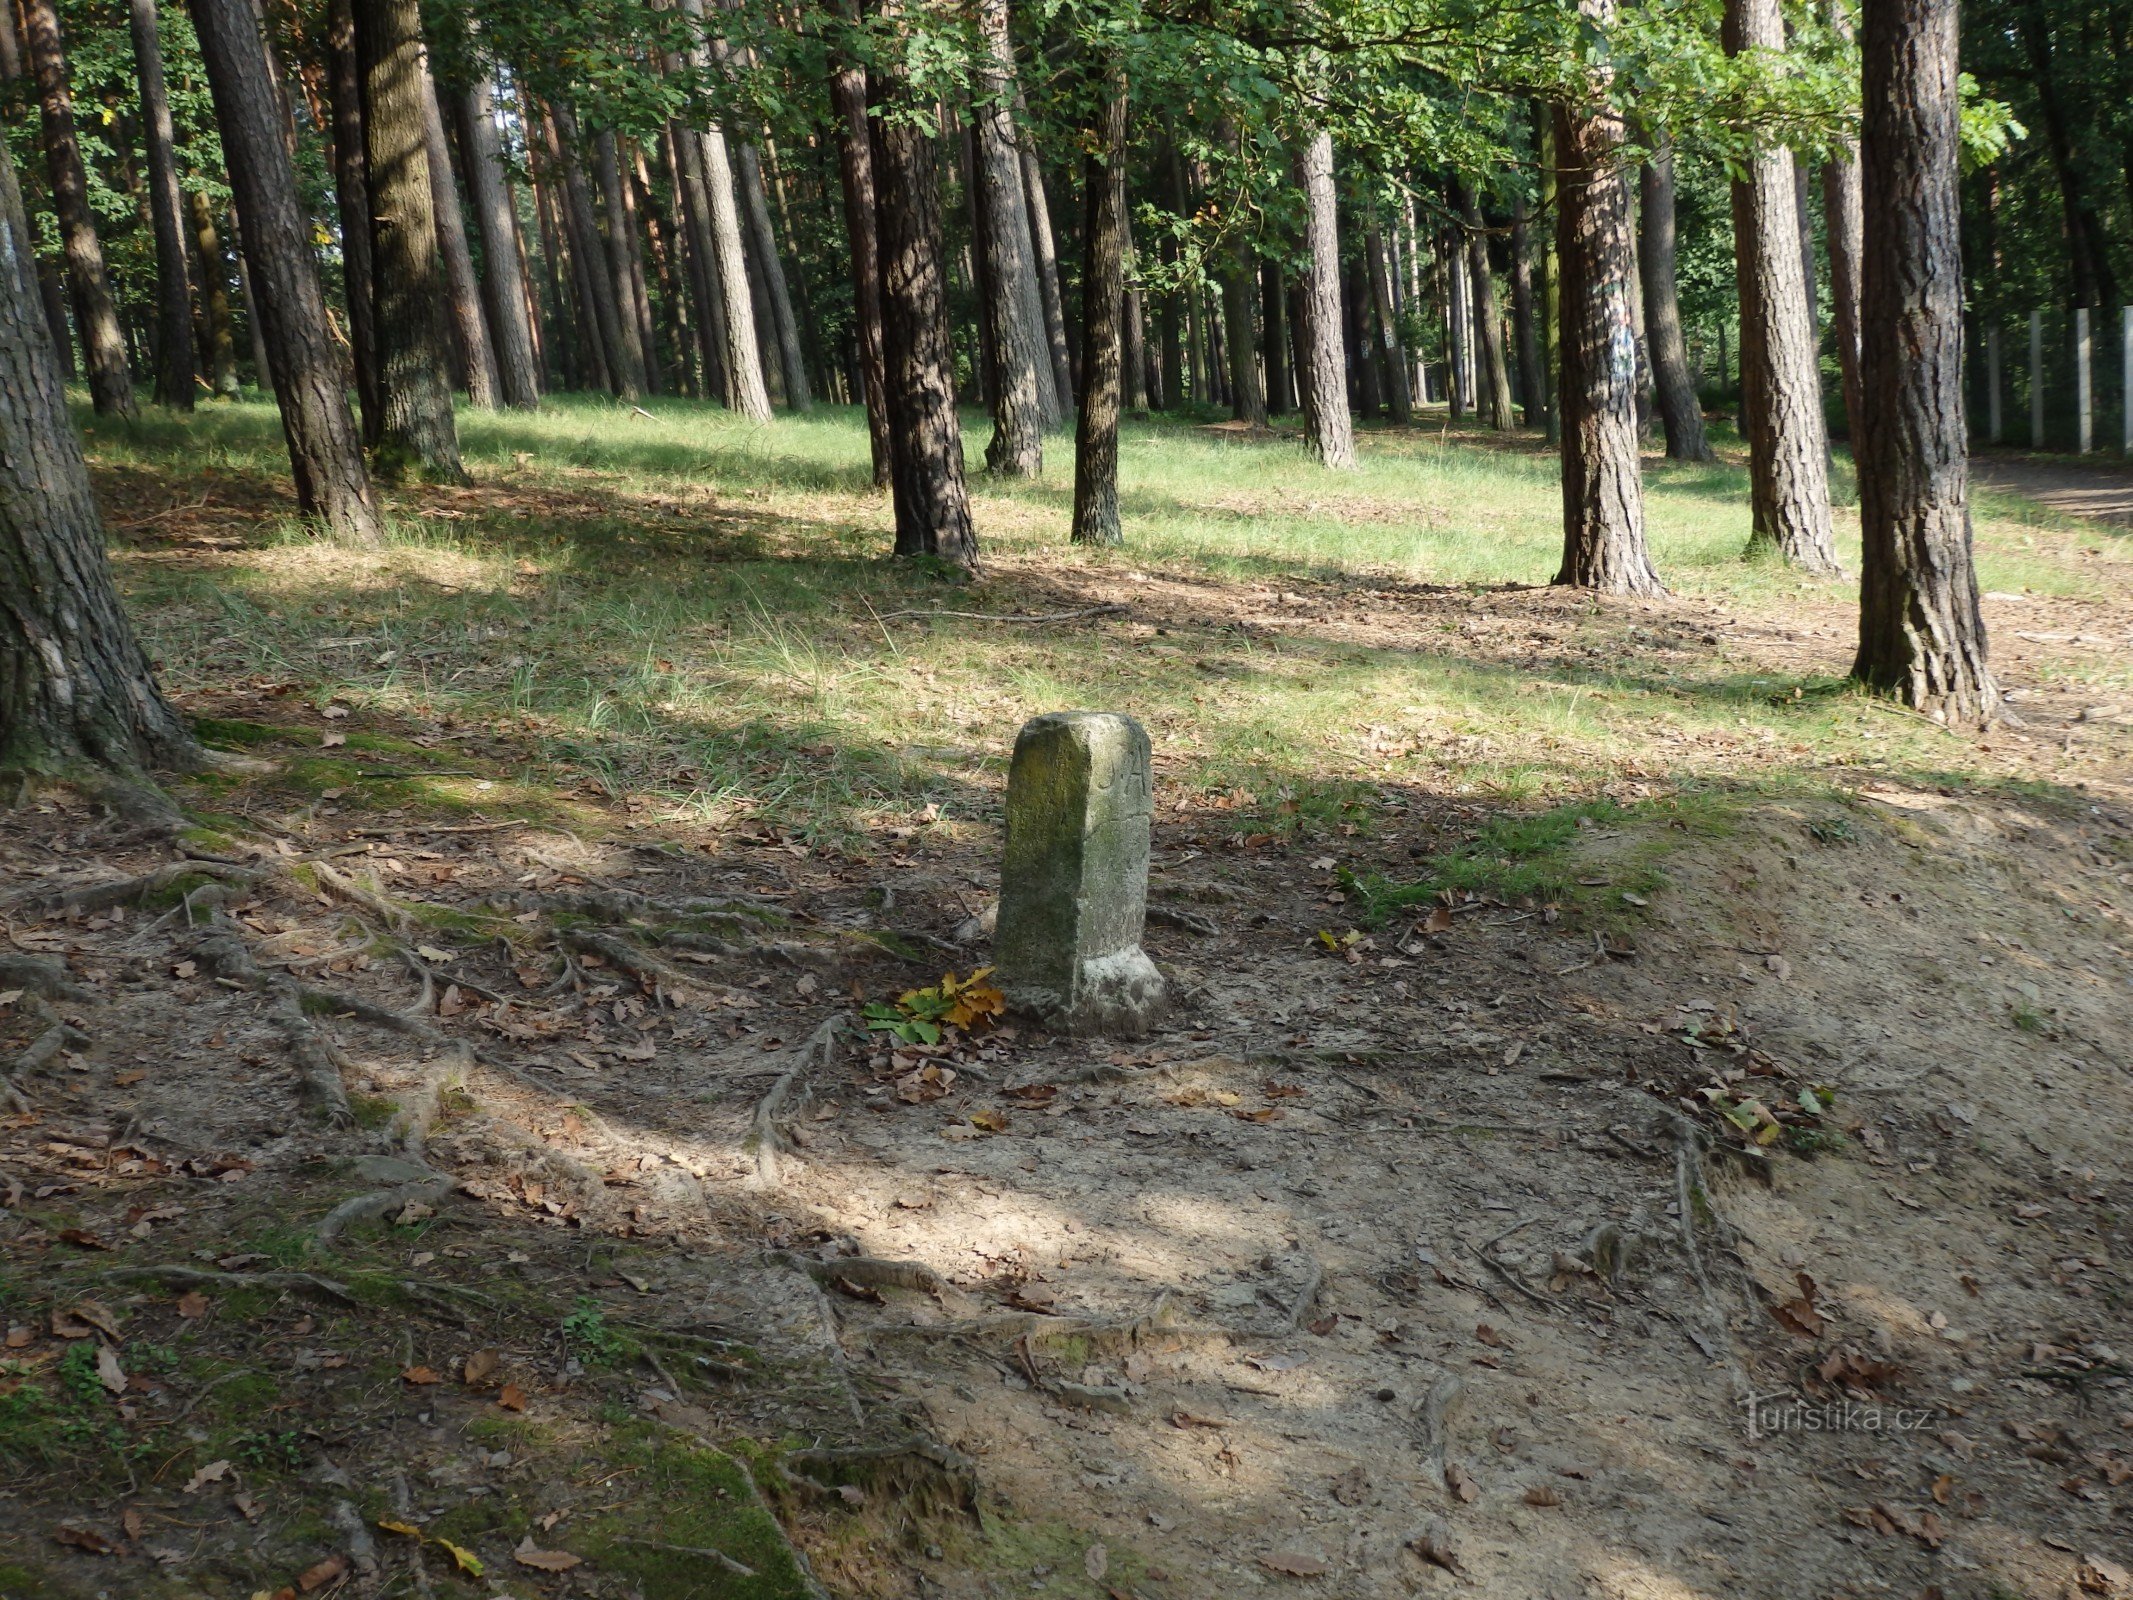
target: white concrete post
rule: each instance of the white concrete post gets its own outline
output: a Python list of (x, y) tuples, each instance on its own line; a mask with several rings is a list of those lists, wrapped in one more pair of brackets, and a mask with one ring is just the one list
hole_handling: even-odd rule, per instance
[(2044, 346), (2041, 311), (2031, 311), (2029, 318), (2029, 365), (2031, 427), (2030, 448), (2039, 451), (2044, 447), (2045, 429), (2044, 384)]
[(2092, 391), (2090, 310), (2084, 307), (2075, 309), (2076, 402), (2077, 406), (2077, 452), (2083, 454), (2089, 453), (2093, 447), (2093, 395)]

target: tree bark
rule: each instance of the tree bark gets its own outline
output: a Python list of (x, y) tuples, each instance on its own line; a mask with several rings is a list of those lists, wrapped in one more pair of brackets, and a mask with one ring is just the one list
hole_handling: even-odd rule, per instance
[(1321, 130), (1308, 135), (1295, 157), (1295, 179), (1305, 201), (1304, 243), (1307, 257), (1303, 278), (1299, 379), (1303, 390), (1306, 435), (1321, 465), (1331, 469), (1353, 469), (1357, 460), (1343, 349), (1338, 236), (1331, 133)]
[(1366, 230), (1365, 247), (1370, 294), (1375, 304), (1380, 358), (1387, 387), (1393, 423), (1403, 428), (1412, 425), (1412, 395), (1405, 349), (1398, 335), (1398, 323), (1390, 263), (1381, 228), (1374, 221)]
[(1547, 398), (1538, 327), (1539, 319), (1527, 215), (1523, 196), (1515, 196), (1512, 203), (1511, 257), (1512, 267), (1513, 320), (1524, 425), (1528, 429), (1547, 426)]
[[(1075, 408), (1073, 361), (1067, 329), (1056, 244), (1045, 181), (1032, 138), (1019, 139), (1033, 252), (1060, 416)], [(1021, 92), (1017, 90), (1017, 108), (1026, 126), (1026, 105)]]
[(64, 776), (88, 768), (130, 787), (150, 768), (196, 768), (203, 758), (185, 725), (165, 700), (122, 608), (105, 552), (105, 535), (44, 322), (33, 266), (34, 249), (12, 163), (0, 145), (0, 773)]
[(1706, 437), (1700, 402), (1688, 360), (1678, 299), (1674, 159), (1670, 136), (1654, 135), (1651, 153), (1640, 173), (1640, 267), (1650, 359), (1669, 458), (1707, 463), (1715, 458)]
[(1512, 431), (1514, 420), (1500, 310), (1489, 256), (1486, 226), (1472, 187), (1460, 180), (1457, 190), (1463, 214), (1465, 247), (1472, 292), (1478, 375), (1481, 379), (1480, 409), (1487, 427), (1500, 432)]
[[(1861, 413), (1859, 304), (1861, 258), (1863, 250), (1863, 210), (1857, 141), (1844, 140), (1837, 155), (1823, 165), (1821, 176), (1831, 283), (1831, 331), (1839, 363), (1847, 434), (1855, 448)], [(1842, 36), (1850, 37), (1851, 15), (1845, 0), (1833, 0), (1827, 10), (1832, 27)]]
[(375, 327), (370, 202), (362, 108), (362, 73), (357, 57), (351, 0), (329, 0), (325, 14), (324, 51), (331, 111), (330, 151), (339, 224), (344, 299), (348, 314), (350, 350), (365, 445), (375, 445), (382, 422)]
[(236, 363), (227, 280), (229, 271), (206, 192), (197, 189), (186, 192), (189, 224), (199, 270), (202, 365), (208, 369), (210, 387), (217, 398), (234, 399), (242, 392)]
[(758, 149), (752, 142), (739, 145), (737, 172), (751, 242), (762, 272), (762, 287), (768, 302), (789, 409), (804, 413), (812, 408), (812, 393), (791, 292), (771, 218)]
[(2060, 95), (2054, 61), (2049, 18), (2041, 0), (2025, 0), (2017, 9), (2016, 30), (2024, 45), (2047, 148), (2060, 189), (2072, 304), (2095, 307), (2117, 304), (2118, 294), (2103, 223), (2084, 179), (2074, 142), (2075, 136)]
[(449, 384), (450, 333), (425, 130), (423, 83), (425, 72), (420, 14), (416, 0), (353, 0), (356, 47), (363, 80), (363, 119), (370, 194), (374, 321), (379, 357), (380, 426), (373, 450), (374, 467), (389, 480), (415, 473), (443, 482), (464, 482)]
[(443, 279), (448, 292), (452, 325), (470, 404), (480, 410), (496, 410), (501, 383), (477, 281), (436, 84), (425, 55), (419, 74), (426, 164), (436, 222)]
[(594, 170), (607, 227), (600, 234), (608, 280), (613, 289), (616, 342), (612, 348), (619, 364), (625, 397), (634, 398), (650, 390), (644, 320), (639, 315), (633, 279), (632, 242), (628, 228), (616, 138), (611, 130), (601, 129), (593, 138)]
[(502, 400), (511, 407), (530, 410), (539, 406), (539, 365), (518, 248), (510, 180), (494, 115), (492, 86), (486, 75), (476, 78), (457, 98), (467, 188), (482, 244), (482, 286)]
[(1950, 725), (1980, 726), (1996, 715), (1999, 697), (1989, 666), (1971, 551), (1963, 367), (1959, 176), (1958, 6), (1955, 0), (1878, 0), (1863, 13), (1863, 165), (1862, 406), (1858, 461), (1863, 539), (1860, 645), (1852, 672), (1860, 681)]
[[(724, 356), (728, 406), (754, 423), (768, 424), (773, 416), (761, 360), (759, 330), (754, 316), (730, 153), (723, 127), (713, 122), (696, 133), (704, 172), (704, 186), (716, 276), (723, 309)], [(689, 64), (701, 73), (710, 70), (709, 50), (700, 39), (689, 51)], [(682, 11), (701, 25), (703, 14), (702, 0), (680, 0)]]
[(641, 360), (632, 366), (625, 338), (619, 289), (598, 227), (578, 145), (579, 131), (571, 111), (559, 104), (550, 104), (547, 122), (551, 161), (559, 179), (558, 202), (565, 227), (573, 270), (587, 317), (580, 320), (591, 339), (596, 340), (610, 391), (626, 401), (634, 401), (642, 395)]
[[(1750, 457), (1751, 555), (1771, 554), (1813, 573), (1836, 573), (1827, 476), (1827, 437), (1798, 229), (1799, 211), (1792, 152), (1774, 144), (1754, 152), (1731, 187), (1740, 309), (1742, 404)], [(1775, 53), (1785, 48), (1784, 25), (1778, 0), (1727, 0), (1723, 28), (1724, 47), (1731, 56), (1751, 50)]]
[(1287, 299), (1280, 263), (1269, 258), (1260, 265), (1261, 318), (1265, 334), (1264, 340), (1269, 412), (1285, 412), (1296, 409), (1288, 358), (1289, 336), (1286, 309)]
[(1103, 121), (1098, 139), (1090, 144), (1084, 175), (1086, 206), (1084, 230), (1081, 395), (1077, 424), (1075, 476), (1071, 537), (1074, 543), (1115, 547), (1123, 542), (1118, 493), (1119, 429), (1122, 395), (1123, 256), (1126, 216), (1127, 88), (1124, 65), (1114, 60), (1106, 70)]
[[(880, 255), (876, 219), (876, 198), (867, 110), (867, 72), (845, 45), (832, 56), (830, 86), (854, 300), (854, 340), (861, 392), (868, 425), (874, 484), (888, 487), (891, 466), (882, 319)], [(846, 18), (856, 17), (856, 4), (846, 7)]]
[(231, 185), (245, 221), (242, 246), (257, 297), (251, 310), (261, 322), (300, 507), (339, 537), (370, 543), (380, 538), (378, 516), (353, 419), (349, 412), (339, 353), (332, 344), (316, 268), (310, 221), (300, 202), (293, 165), (283, 135), (281, 106), (255, 13), (246, 0), (192, 0), (192, 13), (208, 75)]
[(133, 47), (139, 76), (157, 271), (157, 359), (154, 394), (158, 404), (182, 410), (193, 409), (195, 374), (184, 207), (175, 160), (174, 131), (159, 45), (156, 0), (130, 0), (130, 16)]
[(37, 88), (46, 165), (67, 263), (69, 284), (95, 411), (102, 415), (131, 416), (136, 410), (125, 342), (90, 202), (55, 0), (24, 0), (27, 52)]
[(700, 134), (678, 123), (669, 123), (667, 131), (672, 164), (676, 172), (692, 283), (700, 310), (697, 329), (703, 361), (706, 393), (729, 405), (733, 389), (726, 368), (727, 313), (719, 275), (711, 221), (711, 207), (704, 167), (704, 146)]
[[(1646, 547), (1637, 433), (1635, 337), (1631, 319), (1632, 227), (1622, 152), (1626, 134), (1621, 114), (1607, 100), (1609, 68), (1597, 68), (1588, 97), (1557, 103), (1555, 125), (1562, 378), (1559, 387), (1564, 515), (1564, 558), (1555, 583), (1618, 594), (1655, 595), (1663, 592)], [(1615, 19), (1615, 0), (1580, 0), (1580, 14), (1602, 31)]]
[(1035, 477), (1042, 472), (1042, 434), (1060, 420), (1059, 394), (1049, 357), (1019, 146), (1011, 108), (1017, 84), (1006, 0), (979, 0), (978, 23), (984, 41), (970, 106), (975, 148), (973, 195), (980, 272), (989, 334), (986, 364), (991, 379), (989, 396), (994, 430), (986, 452), (988, 470), (1002, 477)]
[(953, 352), (949, 329), (934, 133), (908, 85), (893, 68), (883, 68), (870, 81), (872, 164), (877, 187), (877, 217), (881, 263), (886, 392), (890, 437), (896, 555), (929, 556), (970, 570), (977, 566), (977, 542), (966, 491), (960, 423), (955, 404)]

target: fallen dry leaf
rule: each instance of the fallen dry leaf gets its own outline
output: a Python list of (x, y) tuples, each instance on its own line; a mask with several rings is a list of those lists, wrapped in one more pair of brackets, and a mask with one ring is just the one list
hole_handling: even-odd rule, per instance
[(184, 1493), (195, 1493), (207, 1485), (228, 1478), (232, 1469), (232, 1463), (227, 1459), (219, 1459), (196, 1469), (184, 1487)]
[(297, 1578), (297, 1586), (304, 1593), (311, 1593), (343, 1575), (350, 1568), (347, 1556), (336, 1554), (323, 1559), (307, 1569)]
[(432, 1368), (422, 1365), (415, 1365), (404, 1369), (401, 1375), (408, 1384), (416, 1386), (434, 1385), (442, 1381), (441, 1375)]
[(527, 1402), (527, 1395), (517, 1384), (506, 1383), (498, 1394), (496, 1402), (500, 1408), (515, 1412), (524, 1412)]
[(546, 1551), (535, 1548), (529, 1536), (513, 1551), (513, 1559), (517, 1564), (538, 1571), (557, 1573), (568, 1571), (582, 1564), (582, 1558), (574, 1554), (560, 1551)]
[(118, 1546), (106, 1536), (94, 1529), (69, 1525), (62, 1525), (54, 1531), (53, 1538), (60, 1543), (95, 1555), (111, 1555), (117, 1553)]
[(477, 1386), (485, 1384), (501, 1366), (501, 1355), (493, 1349), (482, 1349), (471, 1354), (466, 1358), (463, 1368), (464, 1383)]
[(1529, 1488), (1523, 1494), (1525, 1503), (1537, 1507), (1557, 1507), (1563, 1504), (1562, 1495), (1551, 1487), (1543, 1485)]
[(478, 1577), (483, 1575), (484, 1565), (478, 1557), (470, 1551), (445, 1539), (440, 1538), (433, 1541), (450, 1555), (458, 1568), (469, 1576)]
[(1460, 1502), (1470, 1504), (1477, 1500), (1479, 1495), (1478, 1486), (1467, 1472), (1457, 1463), (1446, 1465), (1445, 1472), (1446, 1486)]
[(178, 1300), (176, 1308), (179, 1317), (187, 1319), (197, 1319), (205, 1315), (210, 1308), (211, 1303), (207, 1296), (197, 1291), (189, 1291)]
[(108, 1344), (99, 1344), (98, 1348), (97, 1371), (98, 1380), (109, 1393), (120, 1394), (126, 1389), (127, 1377), (120, 1363), (116, 1350)]
[(1108, 1552), (1106, 1546), (1100, 1542), (1091, 1544), (1085, 1552), (1084, 1559), (1084, 1569), (1091, 1581), (1102, 1582), (1108, 1569)]

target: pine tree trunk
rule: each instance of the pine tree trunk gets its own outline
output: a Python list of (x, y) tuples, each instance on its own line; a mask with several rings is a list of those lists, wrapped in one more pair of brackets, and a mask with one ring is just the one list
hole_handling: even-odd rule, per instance
[(703, 141), (695, 131), (671, 122), (667, 130), (671, 164), (676, 170), (683, 230), (686, 237), (690, 279), (698, 307), (697, 330), (703, 363), (706, 394), (728, 404), (731, 392), (725, 361), (726, 311), (718, 273), (710, 219), (710, 204), (703, 163)]
[[(1845, 139), (1837, 148), (1839, 153), (1823, 165), (1821, 176), (1831, 283), (1831, 331), (1840, 369), (1847, 437), (1856, 449), (1863, 401), (1860, 384), (1860, 272), (1863, 247), (1863, 206), (1857, 142)], [(1851, 9), (1840, 0), (1833, 0), (1827, 10), (1832, 29), (1847, 39), (1851, 32)]]
[(37, 90), (46, 163), (66, 258), (77, 327), (82, 344), (94, 409), (101, 415), (133, 416), (135, 403), (125, 343), (90, 202), (55, 0), (24, 0), (27, 51)]
[(416, 473), (443, 483), (464, 482), (449, 383), (450, 333), (425, 130), (423, 83), (425, 72), (420, 15), (416, 0), (353, 0), (357, 56), (362, 73), (365, 147), (370, 185), (374, 315), (379, 358), (380, 429), (372, 455), (376, 469), (389, 480)]
[(1455, 232), (1447, 236), (1444, 249), (1445, 307), (1447, 322), (1447, 385), (1449, 414), (1453, 421), (1463, 420), (1473, 409), (1472, 365), (1468, 339), (1471, 322), (1468, 305), (1471, 286), (1464, 251)]
[(1288, 357), (1289, 335), (1286, 312), (1286, 298), (1281, 267), (1277, 261), (1270, 259), (1260, 263), (1261, 318), (1264, 330), (1265, 360), (1269, 411), (1279, 413), (1296, 409)]
[[(255, 385), (270, 398), (275, 396), (275, 378), (266, 329), (266, 315), (255, 292), (237, 206), (233, 203), (224, 214), (232, 242), (245, 325), (250, 348)], [(329, 311), (328, 334), (332, 332)]]
[(467, 189), (482, 242), (482, 286), (502, 399), (510, 407), (532, 410), (539, 404), (540, 373), (517, 241), (510, 178), (495, 120), (491, 82), (483, 75), (457, 97)]
[(550, 159), (558, 181), (558, 203), (583, 312), (580, 321), (588, 340), (599, 352), (599, 363), (610, 391), (629, 402), (642, 396), (641, 379), (629, 363), (621, 320), (618, 290), (595, 218), (594, 209), (578, 148), (579, 132), (569, 109), (551, 103), (547, 120)]
[(642, 155), (632, 144), (620, 173), (622, 201), (622, 222), (631, 306), (638, 327), (645, 360), (645, 381), (647, 393), (659, 393), (667, 386), (659, 353), (658, 329), (654, 318), (647, 271), (647, 248), (656, 249), (655, 225), (639, 206), (637, 172)]
[(1509, 374), (1502, 329), (1502, 319), (1489, 255), (1486, 225), (1473, 188), (1462, 180), (1456, 183), (1456, 193), (1462, 210), (1468, 275), (1471, 285), (1477, 373), (1480, 379), (1479, 409), (1486, 426), (1498, 432), (1511, 432), (1514, 423)]
[(1547, 426), (1547, 398), (1538, 327), (1539, 320), (1532, 261), (1532, 247), (1524, 198), (1515, 195), (1512, 204), (1512, 227), (1511, 236), (1513, 320), (1524, 426), (1529, 429)]
[(470, 404), (481, 411), (497, 409), (500, 379), (477, 281), (437, 89), (425, 56), (419, 76), (428, 172), (440, 251), (440, 262)]
[(636, 399), (648, 390), (647, 361), (643, 330), (636, 309), (620, 167), (615, 136), (611, 130), (601, 129), (593, 138), (593, 164), (606, 224), (604, 231), (598, 230), (612, 305), (613, 342), (609, 346), (621, 379), (621, 392), (626, 399)]
[[(1035, 267), (1057, 398), (1057, 413), (1062, 417), (1076, 408), (1072, 348), (1068, 337), (1056, 242), (1042, 167), (1031, 139), (1018, 139), (1020, 149)], [(1026, 101), (1018, 88), (1017, 111), (1027, 125)]]
[(1354, 378), (1354, 399), (1361, 419), (1374, 421), (1379, 416), (1382, 400), (1382, 364), (1371, 330), (1373, 307), (1364, 257), (1350, 262), (1343, 291), (1344, 325), (1344, 357)]
[(2028, 60), (2030, 81), (2044, 128), (2044, 142), (2058, 182), (2064, 222), (2064, 238), (2072, 305), (2094, 307), (2116, 304), (2119, 296), (2110, 263), (2108, 239), (2099, 213), (2088, 191), (2083, 165), (2075, 146), (2075, 132), (2063, 103), (2052, 48), (2050, 19), (2042, 0), (2021, 0), (2014, 30), (2022, 41)]
[(1299, 377), (1304, 393), (1306, 433), (1322, 467), (1347, 470), (1357, 464), (1353, 425), (1349, 407), (1342, 333), (1342, 313), (1333, 148), (1330, 132), (1319, 131), (1308, 136), (1295, 157), (1295, 179), (1305, 201), (1305, 247)]
[(120, 603), (105, 552), (105, 536), (44, 320), (33, 269), (34, 249), (12, 163), (0, 145), (0, 421), (0, 773), (64, 776), (87, 768), (131, 786), (149, 768), (195, 768), (202, 758), (184, 724), (164, 699)]
[(1390, 262), (1381, 229), (1374, 221), (1367, 227), (1365, 238), (1366, 262), (1371, 297), (1375, 305), (1380, 357), (1394, 424), (1405, 428), (1412, 425), (1412, 397), (1405, 346), (1398, 336), (1398, 324)]
[(157, 404), (182, 410), (194, 407), (194, 370), (190, 282), (182, 198), (175, 161), (173, 124), (162, 67), (155, 0), (130, 0), (130, 21), (142, 103), (142, 132), (147, 151), (149, 199), (155, 244), (158, 345), (154, 393)]
[(1221, 279), (1222, 311), (1231, 418), (1260, 429), (1267, 425), (1267, 404), (1254, 321), (1254, 309), (1258, 288), (1258, 275), (1250, 242), (1240, 234), (1231, 243)]
[(1700, 402), (1689, 364), (1680, 313), (1677, 282), (1676, 217), (1672, 139), (1662, 133), (1653, 135), (1651, 153), (1640, 173), (1640, 236), (1639, 265), (1651, 366), (1670, 458), (1705, 463), (1715, 458), (1706, 438)]
[[(1827, 439), (1798, 229), (1799, 214), (1792, 152), (1779, 145), (1754, 152), (1733, 185), (1732, 199), (1741, 329), (1742, 403), (1749, 447), (1752, 529), (1748, 551), (1773, 554), (1812, 573), (1839, 571), (1833, 541), (1827, 479)], [(1784, 50), (1784, 27), (1778, 0), (1726, 0), (1724, 40), (1728, 53)]]
[(761, 349), (761, 331), (753, 303), (754, 289), (750, 279), (729, 149), (723, 130), (715, 124), (700, 132), (717, 280), (725, 309), (725, 364), (729, 386), (728, 405), (755, 423), (769, 423), (773, 416)]
[(1999, 696), (1990, 670), (1971, 549), (1962, 337), (1963, 276), (1960, 253), (1958, 15), (1957, 0), (1880, 0), (1862, 13), (1863, 166), (1862, 405), (1858, 463), (1863, 543), (1860, 644), (1853, 671), (1862, 682), (1950, 725), (1979, 726), (1997, 714)]
[(1006, 0), (979, 0), (978, 20), (984, 43), (970, 108), (975, 148), (972, 193), (980, 271), (989, 334), (986, 364), (991, 377), (990, 401), (994, 431), (986, 453), (988, 471), (1003, 477), (1035, 477), (1042, 472), (1042, 434), (1062, 417), (1055, 377), (1051, 371), (1019, 147), (1011, 109), (1016, 81)]
[[(867, 113), (867, 77), (865, 68), (842, 49), (832, 59), (831, 92), (854, 302), (854, 345), (869, 433), (874, 483), (886, 488), (890, 481), (890, 451), (886, 405), (879, 248), (876, 221), (876, 201)], [(847, 7), (846, 16), (856, 16), (856, 7)]]
[(1123, 542), (1118, 489), (1119, 438), (1122, 380), (1123, 255), (1126, 219), (1127, 87), (1123, 63), (1113, 62), (1106, 74), (1103, 122), (1098, 139), (1091, 143), (1083, 175), (1086, 205), (1084, 230), (1081, 387), (1077, 432), (1071, 539), (1076, 543), (1115, 547)]
[[(1635, 401), (1635, 341), (1631, 318), (1632, 226), (1622, 152), (1626, 134), (1621, 114), (1605, 98), (1609, 86), (1602, 77), (1585, 99), (1557, 104), (1555, 122), (1562, 375), (1559, 392), (1564, 510), (1564, 559), (1555, 583), (1619, 594), (1654, 595), (1663, 591), (1646, 549)], [(1614, 20), (1616, 0), (1580, 0), (1580, 14), (1602, 31)]]
[(811, 389), (790, 288), (772, 224), (758, 150), (752, 142), (738, 145), (736, 174), (751, 246), (761, 270), (761, 287), (769, 308), (788, 407), (799, 412), (811, 410)]
[(371, 235), (371, 211), (362, 109), (362, 74), (356, 51), (352, 0), (329, 0), (325, 13), (324, 50), (331, 108), (331, 158), (339, 223), (344, 299), (348, 314), (350, 351), (365, 445), (375, 445), (382, 423), (378, 370)]
[(911, 89), (886, 68), (870, 81), (872, 157), (881, 262), (886, 394), (890, 436), (896, 555), (932, 557), (974, 570), (979, 555), (965, 484), (960, 423), (955, 404), (953, 353), (946, 309), (946, 271), (933, 132), (918, 124)]
[(317, 273), (310, 220), (301, 205), (264, 40), (248, 0), (192, 0), (192, 13), (209, 79), (231, 185), (246, 223), (241, 244), (256, 297), (251, 308), (262, 328), (300, 507), (339, 537), (369, 543), (378, 540), (380, 527), (358, 436), (348, 406), (341, 361), (330, 335)]
[(785, 181), (776, 145), (767, 135), (760, 149), (768, 194), (772, 202), (780, 256), (793, 264), (788, 280), (797, 317), (799, 340), (812, 390), (832, 399), (831, 383), (813, 310), (806, 263), (799, 238), (792, 221)]
[(227, 284), (229, 271), (206, 192), (197, 189), (186, 192), (189, 229), (195, 249), (200, 289), (201, 364), (207, 368), (210, 387), (217, 398), (234, 399), (240, 394)]

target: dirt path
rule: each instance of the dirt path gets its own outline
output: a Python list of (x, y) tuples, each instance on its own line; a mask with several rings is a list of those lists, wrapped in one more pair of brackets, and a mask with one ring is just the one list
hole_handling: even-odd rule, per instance
[(2133, 468), (2107, 460), (2092, 462), (2053, 458), (2037, 458), (2012, 454), (1972, 457), (1974, 480), (1992, 489), (2017, 494), (2067, 514), (2120, 527), (2133, 527)]

